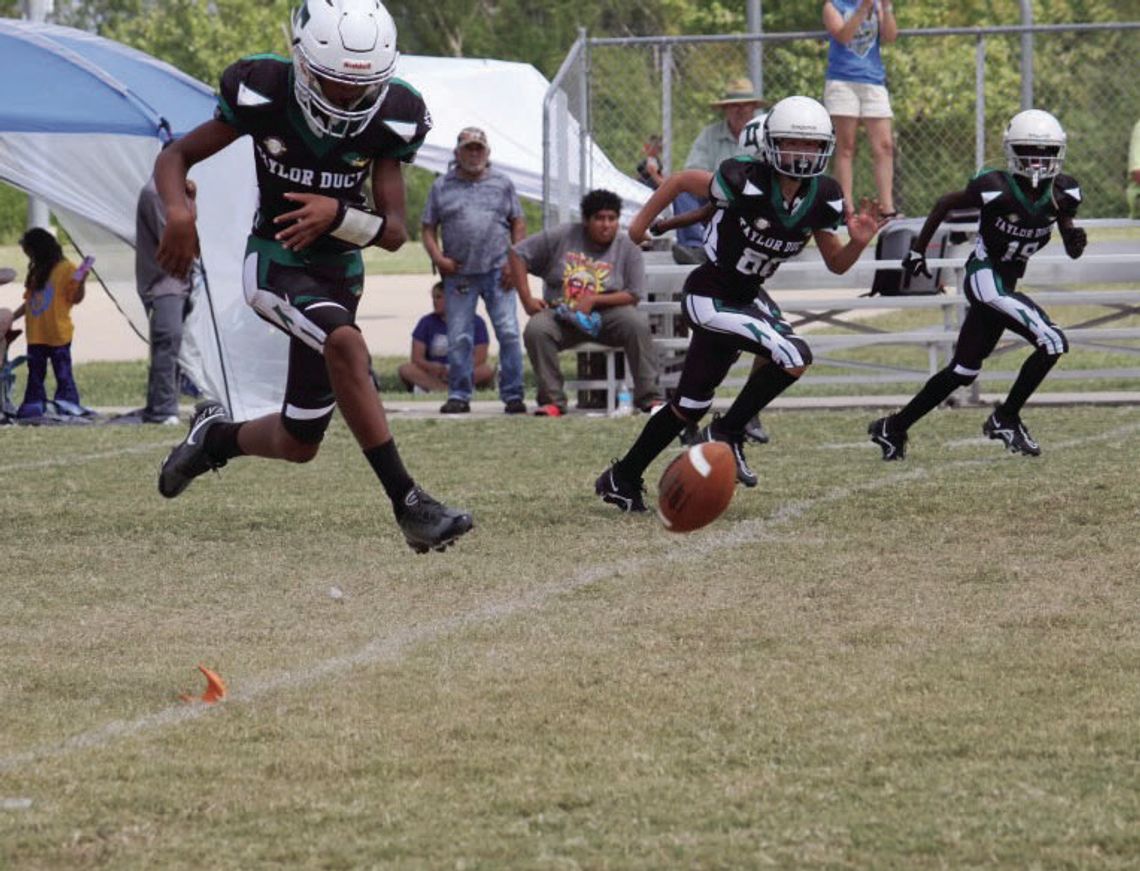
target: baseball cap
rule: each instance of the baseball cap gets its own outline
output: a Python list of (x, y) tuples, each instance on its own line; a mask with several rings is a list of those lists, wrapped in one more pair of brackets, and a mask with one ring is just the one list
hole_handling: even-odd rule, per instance
[(471, 144), (477, 144), (486, 147), (488, 146), (487, 138), (485, 132), (481, 129), (473, 126), (464, 128), (458, 135), (457, 142), (457, 147), (461, 147)]

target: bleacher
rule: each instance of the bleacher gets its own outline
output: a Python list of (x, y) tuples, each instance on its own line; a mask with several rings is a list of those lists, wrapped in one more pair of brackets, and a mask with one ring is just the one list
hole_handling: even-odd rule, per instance
[[(788, 319), (814, 350), (815, 364), (804, 377), (805, 383), (850, 385), (854, 392), (861, 385), (891, 383), (919, 384), (944, 366), (950, 356), (967, 304), (960, 291), (965, 261), (973, 242), (967, 228), (947, 224), (941, 232), (955, 232), (956, 243), (944, 247), (945, 256), (928, 258), (929, 267), (940, 270), (945, 293), (899, 296), (867, 296), (876, 270), (898, 269), (898, 260), (875, 260), (871, 249), (842, 277), (829, 272), (813, 247), (798, 259), (784, 264), (766, 286)], [(1133, 241), (1091, 243), (1080, 261), (1070, 260), (1057, 243), (1031, 259), (1021, 286), (1032, 288), (1030, 295), (1056, 319), (1073, 345), (1140, 356), (1140, 347), (1119, 343), (1140, 339), (1140, 327), (1119, 325), (1120, 320), (1140, 313), (1140, 247)], [(676, 265), (667, 251), (646, 255), (647, 299), (639, 305), (649, 313), (662, 366), (662, 387), (675, 387), (688, 340), (680, 312), (680, 290), (692, 266)], [(605, 375), (594, 365), (595, 375), (566, 381), (567, 391), (604, 391), (610, 409), (622, 379), (619, 375), (622, 351), (591, 343), (578, 346), (578, 352), (605, 356)], [(842, 358), (842, 352), (877, 345), (909, 345), (926, 350), (926, 368), (902, 367)], [(879, 327), (866, 315), (889, 310), (924, 310), (941, 313), (940, 323), (918, 329), (892, 331)], [(1051, 380), (1140, 378), (1140, 366), (1101, 369), (1058, 368), (1050, 376)], [(1104, 310), (1095, 317), (1072, 323), (1064, 315), (1065, 307), (1094, 306)], [(746, 354), (723, 383), (728, 387), (743, 385), (752, 361)], [(1095, 220), (1079, 222), (1089, 228), (1140, 227), (1137, 221)], [(816, 374), (827, 365), (858, 370), (857, 374)], [(998, 352), (1025, 341), (1007, 331)], [(1103, 284), (1121, 285), (1112, 290), (1084, 290), (1079, 287)], [(823, 326), (842, 329), (823, 333), (813, 331)], [(912, 219), (916, 232), (922, 222)], [(979, 381), (988, 377), (985, 368)]]

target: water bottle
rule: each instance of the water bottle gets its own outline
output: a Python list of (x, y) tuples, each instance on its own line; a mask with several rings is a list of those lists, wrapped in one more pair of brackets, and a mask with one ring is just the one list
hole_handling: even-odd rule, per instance
[(633, 403), (631, 391), (627, 384), (623, 382), (619, 387), (617, 395), (617, 406), (613, 413), (614, 417), (623, 417), (632, 415), (633, 411)]

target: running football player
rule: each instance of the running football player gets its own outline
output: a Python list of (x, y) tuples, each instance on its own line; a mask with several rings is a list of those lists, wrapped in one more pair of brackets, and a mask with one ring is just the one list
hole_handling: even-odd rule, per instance
[[(187, 437), (165, 459), (159, 477), (159, 492), (168, 499), (180, 495), (194, 478), (243, 454), (302, 463), (314, 459), (335, 407), (339, 409), (392, 503), (400, 529), (413, 550), (443, 549), (473, 527), (472, 515), (446, 507), (415, 484), (402, 463), (369, 373), (370, 353), (354, 319), (364, 279), (361, 249), (374, 244), (393, 252), (406, 241), (405, 193), (400, 164), (412, 160), (432, 124), (421, 95), (394, 75), (397, 59), (395, 23), (378, 0), (304, 0), (292, 17), (292, 60), (264, 54), (239, 60), (223, 72), (215, 116), (164, 150), (156, 161), (155, 182), (167, 211), (167, 223), (156, 258), (173, 275), (185, 275), (198, 249), (194, 210), (184, 195), (187, 170), (245, 135), (252, 136), (260, 198), (245, 257), (243, 293), (258, 315), (290, 336), (288, 372), (282, 411), (254, 420), (233, 423), (221, 403), (206, 400), (196, 408)], [(375, 208), (366, 205), (362, 186), (370, 176)]]
[(845, 244), (834, 231), (845, 216), (843, 194), (836, 180), (823, 174), (836, 142), (830, 116), (819, 102), (804, 96), (792, 96), (778, 102), (767, 117), (763, 135), (765, 160), (746, 155), (725, 160), (714, 173), (691, 169), (670, 176), (635, 217), (629, 228), (630, 237), (639, 244), (656, 217), (682, 191), (709, 198), (712, 213), (703, 245), (709, 262), (694, 269), (686, 278), (680, 306), (692, 335), (675, 395), (669, 403), (650, 418), (630, 450), (597, 478), (594, 491), (605, 501), (625, 511), (645, 511), (642, 476), (647, 467), (689, 422), (698, 422), (713, 403), (714, 392), (742, 352), (754, 353), (766, 363), (753, 371), (728, 411), (701, 431), (701, 439), (723, 441), (733, 447), (738, 482), (752, 488), (758, 479), (746, 461), (743, 446), (745, 424), (799, 378), (813, 361), (809, 346), (793, 330), (762, 285), (784, 260), (797, 256), (813, 238), (828, 269), (841, 274), (853, 265), (881, 225), (877, 203), (864, 202), (859, 213), (845, 214), (850, 239)]
[(905, 459), (909, 428), (957, 389), (973, 382), (1006, 329), (1021, 335), (1036, 348), (1021, 368), (1007, 396), (982, 425), (984, 435), (1003, 442), (1010, 452), (1037, 457), (1042, 451), (1019, 417), (1023, 406), (1069, 346), (1064, 334), (1041, 307), (1015, 288), (1030, 257), (1049, 242), (1053, 225), (1057, 224), (1067, 255), (1079, 259), (1087, 244), (1086, 232), (1072, 224), (1082, 196), (1076, 179), (1061, 173), (1068, 138), (1058, 120), (1048, 112), (1033, 109), (1019, 112), (1010, 121), (1002, 137), (1008, 170), (982, 170), (961, 190), (939, 198), (902, 263), (908, 274), (931, 276), (923, 254), (936, 229), (952, 209), (980, 209), (978, 236), (967, 263), (963, 290), (969, 305), (950, 364), (934, 375), (901, 411), (870, 423), (868, 433), (886, 461)]

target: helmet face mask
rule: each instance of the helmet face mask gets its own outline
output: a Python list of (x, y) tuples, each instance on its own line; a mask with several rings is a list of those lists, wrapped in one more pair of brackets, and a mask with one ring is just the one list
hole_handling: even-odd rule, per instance
[(801, 178), (813, 177), (823, 173), (834, 150), (835, 138), (833, 126), (827, 110), (815, 100), (802, 96), (792, 96), (779, 101), (767, 116), (764, 127), (764, 153), (769, 163), (781, 174)]
[(1026, 110), (1015, 115), (1009, 123), (1003, 136), (1003, 145), (1009, 170), (1012, 174), (1031, 178), (1031, 183), (1035, 188), (1041, 179), (1053, 177), (1060, 173), (1066, 151), (1067, 137), (1062, 127), (1054, 116), (1041, 110)]
[(305, 0), (293, 16), (294, 96), (310, 128), (319, 136), (344, 137), (360, 133), (377, 113), (387, 93), (388, 84), (394, 73), (397, 58), (395, 25), (385, 8), (376, 0)]

